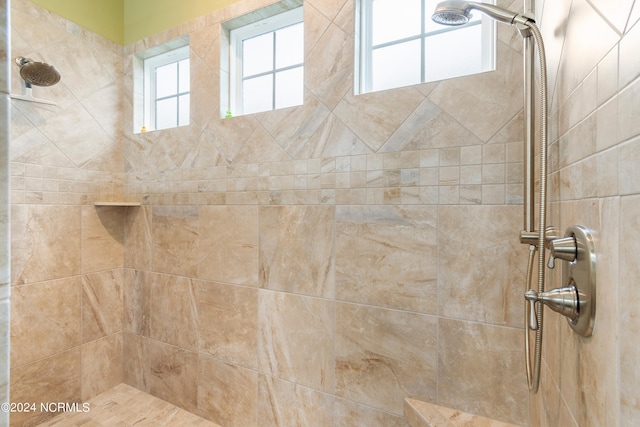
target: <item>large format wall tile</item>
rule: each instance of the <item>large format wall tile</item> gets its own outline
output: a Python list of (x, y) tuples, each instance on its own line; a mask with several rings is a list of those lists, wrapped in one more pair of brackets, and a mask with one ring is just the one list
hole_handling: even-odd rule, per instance
[(82, 279), (82, 342), (85, 343), (92, 340), (122, 331), (123, 321), (123, 270), (119, 269), (85, 275)]
[(41, 206), (13, 205), (12, 210), (12, 283), (16, 285), (71, 276), (81, 273), (81, 234), (79, 225), (81, 224), (81, 212), (79, 206)]
[(97, 206), (83, 206), (82, 211), (82, 271), (85, 273), (110, 269), (122, 268), (124, 261), (124, 223), (126, 211), (119, 207)]
[(438, 402), (444, 406), (460, 409), (469, 413), (491, 417), (498, 420), (522, 425), (526, 424), (527, 413), (521, 402), (526, 401), (528, 393), (523, 365), (524, 356), (522, 330), (484, 324), (440, 318), (438, 326)]
[(521, 227), (522, 208), (518, 206), (479, 206), (475, 207), (449, 206), (439, 206), (438, 239), (438, 314), (447, 317), (521, 327), (522, 321), (523, 297), (527, 256), (527, 247), (518, 242), (518, 233)]
[(407, 427), (407, 423), (403, 415), (396, 415), (386, 412), (378, 410), (366, 405), (361, 405), (355, 402), (344, 399), (335, 398), (335, 418), (334, 427), (341, 427), (362, 426), (373, 427)]
[(280, 380), (271, 376), (260, 375), (258, 383), (258, 417), (261, 426), (268, 427), (293, 426), (305, 427), (326, 426), (333, 425), (333, 405), (334, 397), (290, 382)]
[(151, 313), (150, 309), (151, 299), (152, 273), (129, 270), (125, 270), (124, 277), (123, 306), (123, 330), (140, 335), (149, 336), (150, 332), (150, 319)]
[(322, 391), (333, 392), (335, 383), (334, 374), (334, 348), (335, 310), (333, 302), (314, 298), (261, 290), (259, 294), (259, 332), (258, 339), (259, 369), (265, 374), (296, 383)]
[(207, 206), (200, 209), (200, 226), (203, 232), (200, 238), (200, 261), (198, 267), (198, 278), (221, 282), (253, 286), (258, 286), (258, 211), (256, 207), (227, 207)]
[(518, 66), (511, 66), (521, 60), (521, 55), (501, 42), (497, 42), (496, 55), (501, 58), (496, 65), (496, 70), (491, 73), (482, 73), (462, 79), (451, 79), (440, 82), (437, 88), (429, 95), (429, 99), (440, 107), (481, 140), (486, 142), (519, 113), (522, 106), (522, 68)]
[(192, 277), (196, 276), (200, 256), (199, 249), (198, 208), (194, 206), (154, 206), (152, 210), (152, 267), (154, 271)]
[(369, 147), (374, 151), (378, 150), (404, 121), (409, 117), (418, 105), (424, 100), (424, 96), (412, 86), (391, 91), (375, 92), (357, 96), (347, 93), (336, 107), (333, 112)]
[(82, 363), (82, 399), (84, 401), (117, 385), (123, 382), (123, 340), (121, 332), (82, 345), (81, 349)]
[(145, 392), (149, 392), (150, 375), (149, 370), (147, 344), (147, 339), (140, 335), (131, 333), (125, 331), (123, 334), (123, 343), (122, 347), (123, 361), (123, 382)]
[(13, 287), (11, 301), (11, 367), (15, 368), (75, 347), (81, 343), (81, 291), (82, 279), (78, 276), (70, 278)]
[(326, 106), (332, 110), (349, 90), (353, 83), (353, 71), (351, 67), (354, 43), (352, 34), (346, 33), (336, 25), (331, 24), (325, 31), (312, 50), (305, 55), (305, 86)]
[(386, 206), (348, 207), (340, 206), (336, 212), (336, 298), (341, 300), (435, 314), (436, 310), (436, 274), (437, 256), (436, 238), (437, 210), (433, 207), (398, 207)]
[(335, 293), (335, 251), (334, 247), (335, 225), (335, 211), (334, 207), (318, 206), (281, 206), (277, 207), (264, 207), (259, 210), (260, 226), (260, 287), (273, 290), (284, 291), (328, 298), (333, 298)]
[(336, 313), (336, 338), (335, 351), (336, 395), (401, 416), (403, 409), (403, 399), (408, 395), (418, 399), (431, 400), (436, 398), (437, 370), (436, 356), (437, 334), (437, 319), (433, 316), (337, 302)]
[(257, 414), (258, 374), (254, 371), (231, 365), (206, 356), (200, 356), (198, 360), (198, 383), (197, 414), (224, 426), (233, 427), (253, 427), (258, 425)]
[[(620, 256), (619, 267), (619, 317), (622, 321), (619, 338), (620, 384), (621, 425), (631, 426), (634, 420), (640, 419), (640, 403), (638, 397), (640, 393), (640, 373), (637, 364), (631, 362), (640, 358), (640, 350), (637, 337), (640, 336), (640, 319), (638, 315), (638, 307), (640, 307), (640, 292), (636, 285), (640, 276), (640, 270), (636, 256), (640, 251), (640, 246), (633, 233), (621, 231), (619, 251)], [(620, 208), (620, 223), (628, 230), (637, 230), (640, 225), (640, 200), (637, 195), (633, 197), (623, 198)], [(598, 333), (607, 334), (609, 331), (598, 329)]]
[(196, 295), (196, 287), (192, 279), (176, 276), (154, 274), (146, 276), (151, 282), (149, 301), (150, 322), (149, 329), (149, 338), (190, 350), (196, 351), (198, 347), (198, 305)]
[(201, 281), (196, 281), (197, 290), (199, 337), (199, 351), (215, 357), (227, 362), (253, 369), (257, 369), (258, 293), (258, 289)]
[[(55, 402), (81, 403), (81, 351), (79, 346), (27, 365), (12, 369), (11, 374), (11, 402), (35, 402), (39, 406), (40, 402), (46, 403)], [(50, 413), (42, 411), (34, 412), (16, 412), (11, 414), (11, 425), (21, 426), (26, 425), (35, 425), (55, 415), (55, 412)]]
[(125, 229), (126, 243), (124, 251), (124, 267), (129, 268), (134, 268), (140, 270), (151, 270), (152, 240), (152, 207), (148, 206), (141, 206), (134, 208), (129, 208), (129, 212), (126, 218)]
[(148, 375), (149, 393), (189, 411), (195, 413), (197, 404), (198, 360), (198, 354), (154, 340), (147, 340), (145, 345), (147, 358), (144, 362), (148, 364)]

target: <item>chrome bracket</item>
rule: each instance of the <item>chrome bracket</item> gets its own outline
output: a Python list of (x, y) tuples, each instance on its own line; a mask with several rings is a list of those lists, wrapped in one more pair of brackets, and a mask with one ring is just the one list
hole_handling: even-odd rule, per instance
[[(522, 23), (515, 23), (516, 28), (522, 38), (527, 38), (532, 36), (531, 32), (530, 27)], [(528, 12), (523, 15), (523, 16), (534, 23), (535, 23), (535, 17), (532, 13)]]
[[(537, 246), (539, 241), (539, 231), (520, 231), (519, 239), (520, 243), (530, 245)], [(548, 226), (545, 231), (545, 247), (548, 248), (551, 241), (556, 240), (559, 236), (559, 230), (552, 226)]]

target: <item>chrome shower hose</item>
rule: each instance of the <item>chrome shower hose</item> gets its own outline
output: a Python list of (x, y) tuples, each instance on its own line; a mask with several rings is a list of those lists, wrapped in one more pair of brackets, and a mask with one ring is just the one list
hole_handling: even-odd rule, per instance
[[(531, 245), (527, 270), (527, 289), (530, 289), (533, 270), (533, 262), (536, 250), (538, 251), (538, 293), (544, 292), (545, 284), (545, 245), (547, 193), (547, 139), (548, 121), (547, 123), (548, 105), (546, 59), (545, 51), (541, 33), (533, 21), (528, 21), (526, 25), (530, 28), (537, 45), (540, 67), (540, 95), (541, 101), (540, 122), (540, 179), (539, 224), (538, 228), (539, 232), (537, 248)], [(537, 325), (535, 342), (534, 363), (533, 374), (531, 367), (530, 341), (528, 321), (530, 307), (525, 300), (525, 346), (528, 389), (534, 393), (538, 392), (540, 377), (542, 344), (543, 322), (543, 305), (539, 302), (536, 307), (536, 315)]]

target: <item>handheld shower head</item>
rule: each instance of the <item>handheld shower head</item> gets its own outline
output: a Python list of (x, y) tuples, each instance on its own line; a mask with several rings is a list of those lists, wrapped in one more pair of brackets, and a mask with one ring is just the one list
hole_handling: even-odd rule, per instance
[(54, 66), (40, 62), (36, 62), (30, 59), (22, 57), (18, 57), (15, 61), (20, 69), (20, 75), (23, 79), (28, 87), (32, 85), (39, 86), (52, 86), (59, 82), (61, 77), (59, 71)]
[(470, 11), (474, 9), (484, 13), (496, 20), (511, 25), (518, 24), (522, 24), (526, 25), (531, 19), (519, 14), (491, 4), (456, 0), (441, 1), (436, 7), (431, 19), (437, 23), (451, 26), (462, 25), (468, 22), (471, 16)]

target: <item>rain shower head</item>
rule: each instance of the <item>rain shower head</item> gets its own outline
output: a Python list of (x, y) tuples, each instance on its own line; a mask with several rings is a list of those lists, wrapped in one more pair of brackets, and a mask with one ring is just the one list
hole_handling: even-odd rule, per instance
[(58, 70), (54, 66), (41, 62), (37, 62), (27, 58), (19, 57), (15, 61), (20, 69), (20, 75), (23, 79), (28, 87), (32, 85), (39, 86), (50, 86), (54, 85), (60, 81), (61, 76)]
[(482, 12), (496, 20), (510, 25), (519, 24), (527, 25), (530, 19), (515, 12), (510, 11), (491, 4), (454, 0), (449, 0), (438, 3), (432, 16), (432, 20), (437, 23), (452, 26), (467, 24), (471, 17), (470, 11), (475, 9)]

